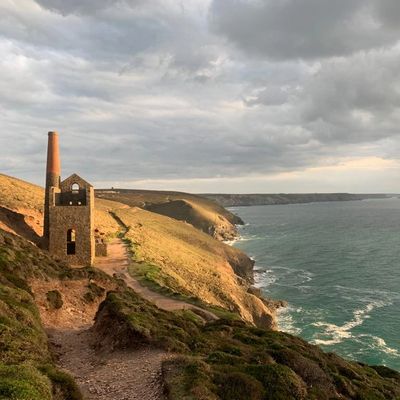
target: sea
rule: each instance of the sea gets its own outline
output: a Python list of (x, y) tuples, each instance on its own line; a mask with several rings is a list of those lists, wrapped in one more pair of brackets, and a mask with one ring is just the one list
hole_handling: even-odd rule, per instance
[(329, 352), (334, 352), (346, 358), (374, 365), (384, 365), (400, 371), (400, 198), (389, 198), (358, 201), (240, 207), (229, 208), (232, 212), (240, 216), (246, 224), (239, 228), (241, 237), (232, 245), (244, 251), (255, 260), (255, 283), (267, 297), (288, 301), (288, 306), (278, 312), (279, 330), (299, 336)]

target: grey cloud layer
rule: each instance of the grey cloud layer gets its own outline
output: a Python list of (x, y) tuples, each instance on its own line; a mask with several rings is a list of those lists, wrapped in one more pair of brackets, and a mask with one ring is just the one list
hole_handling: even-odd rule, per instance
[(400, 30), (399, 20), (400, 16), (400, 7), (397, 0), (285, 0), (281, 1), (271, 0), (215, 0), (211, 8), (210, 17), (214, 30), (224, 35), (246, 53), (278, 60), (303, 58), (304, 59), (348, 55), (360, 50), (366, 50), (386, 45), (390, 45), (397, 42)]
[(204, 0), (153, 0), (149, 1), (109, 0), (94, 1), (22, 0), (18, 3), (6, 2), (0, 5), (0, 146), (8, 152), (0, 161), (1, 171), (42, 182), (47, 130), (56, 129), (62, 134), (63, 166), (67, 173), (77, 170), (92, 181), (126, 181), (138, 179), (181, 179), (244, 176), (295, 170), (323, 164), (351, 156), (369, 156), (394, 157), (393, 149), (398, 148), (400, 91), (398, 31), (396, 16), (400, 16), (400, 7), (396, 1), (326, 0), (216, 0), (208, 2)]

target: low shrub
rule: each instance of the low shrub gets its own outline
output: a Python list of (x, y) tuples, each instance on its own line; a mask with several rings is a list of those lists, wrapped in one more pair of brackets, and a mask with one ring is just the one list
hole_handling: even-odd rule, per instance
[(63, 306), (63, 302), (61, 294), (58, 290), (51, 290), (46, 293), (46, 297), (48, 302), (51, 309), (59, 309)]

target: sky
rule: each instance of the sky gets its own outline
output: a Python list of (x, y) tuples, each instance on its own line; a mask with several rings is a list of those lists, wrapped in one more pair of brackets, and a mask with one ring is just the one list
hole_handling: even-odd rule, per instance
[(233, 193), (316, 192), (399, 193), (400, 186), (400, 0), (12, 0), (0, 0), (0, 172), (44, 185), (47, 131), (58, 131), (60, 136), (63, 177), (76, 172), (99, 188), (111, 187)]

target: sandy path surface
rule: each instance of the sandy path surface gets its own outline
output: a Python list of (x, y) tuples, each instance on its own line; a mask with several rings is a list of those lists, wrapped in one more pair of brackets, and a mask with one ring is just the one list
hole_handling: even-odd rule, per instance
[(110, 275), (116, 274), (119, 277), (125, 280), (126, 284), (142, 297), (155, 304), (159, 308), (169, 311), (189, 309), (197, 313), (201, 316), (208, 320), (214, 320), (218, 319), (213, 313), (186, 302), (168, 297), (154, 291), (144, 286), (136, 279), (129, 274), (128, 270), (129, 262), (128, 249), (121, 239), (115, 239), (110, 243), (108, 245), (108, 256), (106, 257), (96, 258), (95, 266)]
[(164, 351), (156, 349), (144, 349), (133, 351), (118, 351), (110, 353), (98, 353), (92, 348), (91, 334), (89, 330), (58, 330), (48, 330), (49, 342), (58, 361), (59, 366), (70, 373), (76, 380), (86, 400), (164, 400), (161, 373), (161, 363), (168, 356)]

